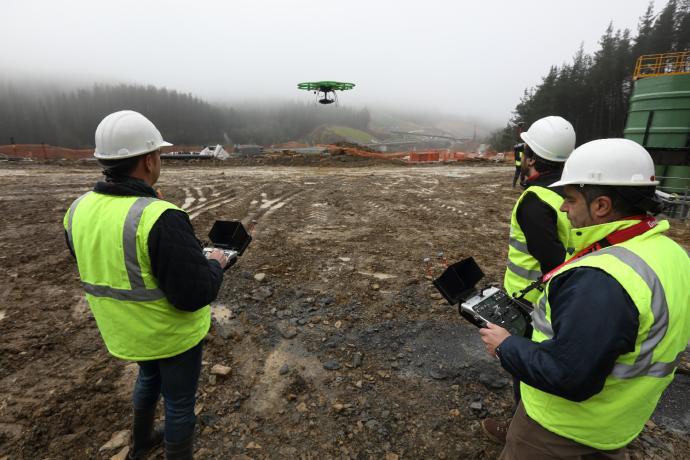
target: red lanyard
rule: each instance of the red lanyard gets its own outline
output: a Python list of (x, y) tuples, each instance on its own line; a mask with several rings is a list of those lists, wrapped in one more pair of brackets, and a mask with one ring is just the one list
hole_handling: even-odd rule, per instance
[(625, 220), (635, 220), (640, 219), (640, 222), (630, 227), (613, 232), (604, 238), (590, 245), (575, 255), (541, 277), (538, 283), (544, 284), (556, 274), (561, 268), (583, 256), (609, 246), (622, 243), (646, 232), (657, 226), (657, 222), (655, 218), (650, 216), (633, 216)]

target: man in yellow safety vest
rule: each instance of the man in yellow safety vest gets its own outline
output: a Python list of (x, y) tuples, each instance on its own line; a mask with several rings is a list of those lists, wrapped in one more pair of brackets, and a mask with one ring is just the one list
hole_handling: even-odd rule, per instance
[[(221, 250), (215, 250), (206, 258), (192, 228), (188, 215), (174, 204), (158, 198), (153, 186), (159, 178), (161, 166), (160, 148), (171, 144), (164, 141), (159, 131), (147, 118), (137, 112), (126, 110), (107, 115), (98, 126), (95, 135), (95, 156), (104, 168), (105, 181), (98, 182), (93, 190), (76, 199), (65, 214), (64, 225), (68, 246), (76, 259), (80, 277), (89, 304), (106, 347), (114, 357), (139, 363), (139, 372), (133, 394), (133, 411), (132, 442), (129, 458), (144, 458), (147, 452), (165, 440), (166, 459), (190, 459), (193, 454), (193, 436), (196, 419), (194, 412), (195, 397), (201, 366), (202, 342), (210, 327), (210, 303), (217, 296), (228, 261)], [(155, 410), (161, 394), (164, 400), (165, 429), (154, 429)]]
[(564, 186), (565, 200), (561, 209), (566, 212), (573, 227), (570, 238), (576, 254), (541, 277), (546, 287), (532, 315), (534, 330), (532, 339), (512, 336), (504, 329), (492, 324), (479, 331), (488, 353), (499, 358), (501, 366), (521, 381), (522, 400), (509, 428), (501, 459), (543, 458), (592, 458), (597, 455), (608, 458), (626, 458), (625, 446), (636, 438), (653, 412), (664, 390), (672, 381), (678, 358), (690, 339), (690, 256), (682, 247), (663, 234), (670, 227), (667, 221), (657, 222), (649, 213), (656, 211), (654, 165), (649, 153), (637, 143), (624, 139), (603, 139), (586, 143), (575, 150), (565, 164), (561, 180), (551, 186)]
[[(563, 199), (561, 189), (552, 189), (547, 186), (559, 179), (564, 163), (575, 147), (575, 132), (569, 121), (557, 116), (548, 116), (535, 121), (527, 131), (519, 134), (524, 141), (522, 161), (523, 170), (527, 171), (526, 188), (514, 206), (511, 216), (507, 266), (504, 277), (504, 288), (511, 295), (517, 298), (523, 290), (528, 289), (541, 275), (564, 261), (567, 250), (567, 240), (570, 227), (566, 214), (560, 210)], [(504, 442), (510, 420), (488, 418), (482, 421), (482, 428), (489, 438), (497, 442)], [(535, 289), (528, 292), (523, 296), (526, 300), (533, 303), (538, 299), (539, 291)], [(516, 404), (520, 399), (519, 382), (514, 381), (514, 389)]]
[[(528, 131), (521, 133), (521, 137), (525, 141), (523, 161), (528, 171), (525, 190), (518, 199), (512, 211), (507, 266), (504, 278), (504, 287), (509, 294), (515, 296), (538, 279), (542, 272), (547, 272), (565, 260), (568, 234), (570, 227), (566, 214), (560, 210), (563, 198), (561, 189), (552, 189), (547, 186), (559, 179), (565, 161), (575, 148), (575, 133), (571, 123), (559, 116), (549, 116), (538, 120), (530, 126)], [(528, 301), (535, 302), (538, 296), (538, 291), (532, 290), (524, 296)]]
[(514, 189), (519, 180), (520, 185), (523, 185), (523, 181), (524, 177), (522, 170), (522, 159), (524, 155), (524, 143), (517, 143), (513, 148), (514, 155), (515, 161), (515, 170), (514, 177), (512, 182), (512, 186)]

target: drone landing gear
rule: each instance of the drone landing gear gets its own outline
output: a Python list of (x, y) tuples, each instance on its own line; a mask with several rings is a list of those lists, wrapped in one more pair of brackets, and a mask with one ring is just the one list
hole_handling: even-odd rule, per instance
[[(318, 94), (317, 95), (317, 101), (321, 104), (332, 104), (337, 102), (337, 96), (335, 92), (331, 90), (327, 91), (322, 90), (314, 93)], [(323, 93), (323, 97), (319, 99), (318, 93)], [(330, 93), (330, 98), (329, 96)]]

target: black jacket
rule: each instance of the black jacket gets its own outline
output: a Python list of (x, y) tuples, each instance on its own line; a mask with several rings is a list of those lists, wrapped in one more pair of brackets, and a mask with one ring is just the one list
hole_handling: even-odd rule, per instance
[[(553, 208), (541, 200), (533, 193), (528, 193), (521, 201), (516, 212), (517, 221), (525, 236), (528, 249), (531, 255), (539, 262), (542, 273), (547, 273), (564, 261), (566, 254), (566, 249), (558, 237), (557, 226), (557, 216)], [(560, 179), (560, 172), (542, 173), (535, 177), (527, 178), (526, 187), (535, 186), (547, 187)], [(552, 189), (557, 194), (562, 194), (562, 189)]]
[[(170, 303), (178, 309), (186, 311), (195, 311), (207, 305), (216, 298), (223, 279), (223, 271), (218, 261), (206, 259), (202, 252), (202, 246), (196, 237), (187, 213), (175, 210), (167, 210), (159, 218), (152, 228), (148, 240), (148, 247), (153, 273), (161, 289)], [(119, 182), (99, 182), (94, 186), (94, 191), (102, 194), (122, 196), (137, 196), (156, 197), (155, 191), (147, 184), (132, 177)]]
[(600, 392), (618, 357), (622, 354), (634, 351), (639, 323), (638, 310), (622, 286), (612, 277), (601, 270), (589, 267), (579, 267), (567, 271), (553, 278), (550, 283), (548, 300), (551, 307), (551, 323), (554, 334), (553, 338), (539, 343), (517, 336), (510, 336), (500, 345), (498, 353), (502, 366), (516, 378), (540, 390), (574, 401), (583, 401)]

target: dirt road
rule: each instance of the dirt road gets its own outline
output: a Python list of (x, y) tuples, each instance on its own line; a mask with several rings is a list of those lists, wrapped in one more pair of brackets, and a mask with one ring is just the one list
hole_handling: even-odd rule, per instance
[[(436, 275), (442, 271), (443, 260), (454, 261), (472, 254), (484, 269), (487, 283), (501, 281), (506, 255), (509, 213), (519, 192), (510, 188), (513, 167), (476, 166), (258, 167), (229, 168), (165, 164), (159, 184), (166, 198), (188, 210), (199, 237), (204, 239), (215, 219), (240, 219), (246, 224), (255, 221), (254, 241), (237, 266), (229, 271), (214, 309), (214, 323), (206, 345), (197, 410), (199, 415), (198, 458), (496, 458), (500, 448), (484, 439), (478, 424), (482, 416), (508, 416), (512, 402), (511, 378), (483, 351), (476, 331), (442, 301), (429, 282), (424, 258), (430, 258)], [(137, 366), (108, 356), (83, 297), (74, 263), (65, 246), (61, 223), (66, 207), (100, 177), (98, 169), (73, 163), (60, 165), (0, 165), (0, 265), (0, 458), (109, 458), (121, 448), (98, 450), (117, 432), (129, 428), (130, 398)], [(682, 395), (690, 385), (681, 375), (674, 384), (676, 402), (651, 422), (632, 448), (638, 458), (680, 458), (690, 456), (690, 410)], [(690, 225), (675, 222), (671, 234), (689, 249)], [(210, 368), (218, 363), (233, 368), (227, 377), (211, 375)]]

